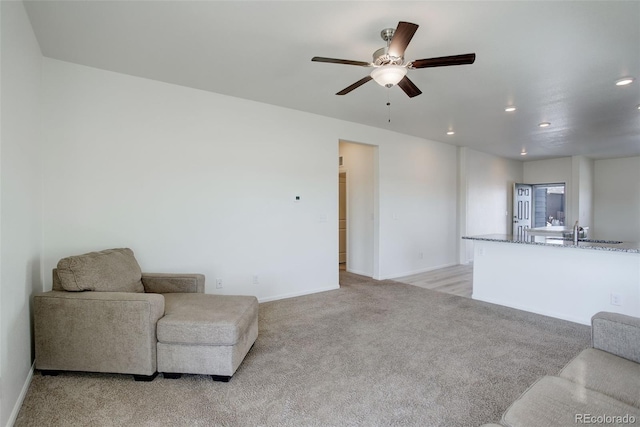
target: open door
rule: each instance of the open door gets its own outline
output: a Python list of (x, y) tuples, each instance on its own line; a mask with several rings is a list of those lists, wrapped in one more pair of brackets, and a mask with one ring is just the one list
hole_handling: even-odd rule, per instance
[(525, 230), (532, 227), (532, 206), (533, 186), (529, 184), (524, 184), (514, 183), (513, 198), (514, 203), (513, 212), (513, 234), (519, 236), (524, 235)]

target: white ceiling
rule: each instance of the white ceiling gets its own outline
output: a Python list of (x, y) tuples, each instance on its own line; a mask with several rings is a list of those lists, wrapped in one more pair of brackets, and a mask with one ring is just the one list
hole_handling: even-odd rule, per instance
[[(314, 113), (471, 148), (509, 158), (527, 160), (576, 155), (600, 158), (640, 155), (640, 4), (636, 1), (511, 1), (376, 1), (370, 2), (318, 1), (26, 1), (26, 7), (44, 56), (48, 57)], [(378, 33), (385, 27), (395, 27), (400, 19), (421, 25), (404, 54), (407, 60), (476, 52), (474, 65), (409, 70), (409, 77), (424, 93), (410, 100), (397, 86), (388, 90), (372, 81), (343, 97), (334, 94), (368, 74), (369, 68), (312, 62), (313, 55), (370, 62), (372, 53), (385, 44)], [(614, 82), (625, 75), (637, 78), (631, 86), (617, 87)], [(503, 110), (510, 103), (519, 108), (509, 114)], [(552, 125), (544, 130), (536, 125), (545, 121)], [(454, 136), (445, 135), (449, 129), (456, 131)], [(529, 153), (526, 158), (519, 155), (523, 149)], [(386, 103), (389, 97), (391, 121)]]

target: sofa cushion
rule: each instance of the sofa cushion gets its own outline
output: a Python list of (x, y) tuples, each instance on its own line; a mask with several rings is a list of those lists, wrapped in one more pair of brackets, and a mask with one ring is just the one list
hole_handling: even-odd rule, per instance
[(257, 319), (258, 309), (258, 300), (252, 296), (235, 296), (189, 293), (168, 293), (164, 294), (165, 300), (165, 316), (158, 321), (157, 328), (157, 337), (159, 342), (169, 344), (218, 345), (235, 345), (249, 329), (252, 323)]
[[(514, 402), (504, 414), (501, 423), (506, 426), (531, 427), (563, 427), (582, 424), (593, 424), (594, 417), (635, 417), (636, 420), (640, 419), (640, 409), (633, 407), (604, 394), (586, 388), (569, 380), (558, 377), (545, 376), (535, 383)], [(598, 425), (608, 424), (613, 425), (621, 424), (622, 418), (608, 418), (610, 422), (600, 423)]]
[(118, 248), (63, 258), (57, 263), (57, 273), (61, 286), (67, 291), (93, 291), (116, 292), (145, 292), (141, 279), (141, 270), (135, 258), (132, 250), (127, 248)]
[(598, 312), (592, 318), (592, 347), (640, 363), (640, 318), (617, 313), (605, 312)]
[(564, 378), (591, 389), (610, 396), (640, 409), (640, 364), (631, 361), (597, 349), (589, 348), (584, 350), (567, 365), (560, 373), (560, 377)]

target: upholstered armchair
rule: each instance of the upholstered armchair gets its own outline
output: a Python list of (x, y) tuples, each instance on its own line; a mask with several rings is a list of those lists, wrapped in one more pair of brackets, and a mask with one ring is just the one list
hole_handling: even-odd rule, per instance
[[(177, 336), (183, 341), (165, 343), (169, 348), (164, 365), (168, 376), (176, 377), (183, 373), (218, 375), (228, 381), (235, 371), (257, 337), (257, 301), (256, 297), (209, 295), (204, 294), (205, 277), (200, 274), (143, 274), (130, 248), (104, 250), (62, 259), (53, 271), (53, 290), (34, 295), (35, 368), (53, 376), (61, 371), (76, 371), (133, 374), (136, 380), (154, 380), (158, 370), (158, 334)], [(216, 341), (214, 332), (221, 330), (234, 338), (223, 343)], [(198, 332), (209, 338), (190, 343), (189, 339), (198, 339)], [(215, 360), (216, 357), (229, 359), (232, 354), (233, 360)], [(237, 316), (244, 316), (242, 322), (238, 322)], [(202, 358), (203, 350), (209, 358)]]

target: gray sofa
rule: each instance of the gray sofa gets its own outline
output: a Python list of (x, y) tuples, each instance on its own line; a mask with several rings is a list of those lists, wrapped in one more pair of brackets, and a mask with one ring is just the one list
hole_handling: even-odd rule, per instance
[(592, 317), (592, 347), (584, 350), (559, 372), (558, 376), (545, 376), (528, 388), (504, 413), (499, 424), (486, 424), (482, 427), (512, 426), (517, 427), (555, 427), (585, 424), (606, 425), (640, 425), (640, 318), (601, 311)]
[(258, 337), (258, 302), (254, 296), (229, 296), (204, 294), (205, 278), (202, 274), (152, 274), (142, 273), (131, 249), (121, 247), (62, 259), (53, 271), (53, 291), (39, 293), (34, 296), (35, 367), (44, 374), (56, 374), (60, 371), (76, 371), (133, 374), (136, 380), (152, 380), (160, 371), (167, 377), (177, 378), (182, 373), (212, 375), (216, 380), (229, 381)]

